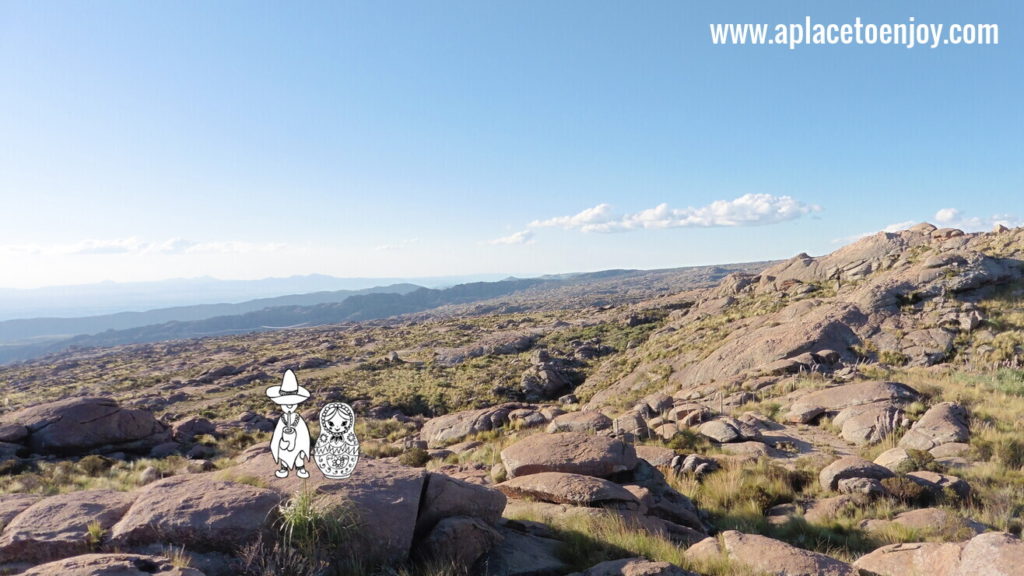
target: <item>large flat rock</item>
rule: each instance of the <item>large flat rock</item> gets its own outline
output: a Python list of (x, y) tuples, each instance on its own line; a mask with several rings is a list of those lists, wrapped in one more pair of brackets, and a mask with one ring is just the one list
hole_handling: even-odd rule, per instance
[(96, 522), (104, 532), (109, 529), (128, 511), (136, 494), (106, 490), (96, 490), (61, 494), (45, 498), (25, 508), (7, 524), (0, 536), (0, 562), (37, 562), (51, 560), (88, 552), (90, 543), (88, 539), (89, 523)]
[(23, 576), (149, 576), (156, 574), (163, 576), (204, 576), (203, 572), (192, 568), (175, 567), (167, 558), (143, 555), (119, 553), (115, 554), (87, 554), (36, 566), (22, 573)]
[(169, 438), (169, 432), (166, 426), (156, 420), (150, 412), (144, 410), (121, 408), (115, 400), (107, 398), (85, 397), (67, 399), (38, 405), (23, 409), (4, 416), (2, 422), (24, 426), (28, 431), (27, 438), (21, 441), (38, 453), (75, 454), (106, 447), (112, 450), (144, 451)]
[(543, 472), (560, 472), (580, 474), (589, 476), (604, 477), (635, 468), (638, 461), (634, 447), (615, 439), (579, 433), (558, 433), (554, 434), (534, 434), (501, 451), (501, 458), (510, 478)]
[(160, 542), (169, 542), (195, 550), (217, 550), (230, 552), (255, 539), (268, 524), (274, 520), (274, 512), (281, 500), (280, 495), (273, 491), (244, 484), (215, 480), (207, 475), (189, 475), (171, 477), (152, 483), (137, 491), (138, 496), (131, 508), (111, 530), (111, 543), (116, 546), (128, 547)]
[(792, 405), (786, 417), (790, 422), (807, 423), (825, 412), (838, 412), (850, 407), (870, 404), (899, 405), (915, 401), (919, 398), (919, 394), (907, 385), (895, 382), (868, 381), (841, 385), (807, 393), (796, 400)]
[(514, 478), (498, 485), (497, 488), (510, 497), (522, 499), (531, 499), (561, 504), (596, 507), (619, 507), (636, 510), (639, 506), (639, 502), (635, 496), (622, 486), (601, 478), (577, 474), (557, 472), (544, 472)]
[(955, 403), (945, 402), (936, 405), (929, 409), (911, 428), (901, 439), (898, 445), (903, 448), (928, 451), (938, 446), (949, 443), (966, 443), (969, 439), (968, 417), (967, 412), (963, 407)]
[(328, 480), (311, 465), (310, 478), (303, 480), (293, 474), (284, 479), (275, 478), (274, 472), (277, 468), (267, 446), (254, 446), (238, 457), (239, 465), (220, 473), (221, 478), (263, 481), (271, 489), (285, 499), (304, 490), (314, 491), (323, 505), (352, 505), (362, 522), (361, 534), (365, 537), (367, 555), (393, 562), (404, 561), (410, 553), (427, 474), (424, 470), (366, 458), (360, 460), (351, 477), (343, 480)]
[(720, 534), (720, 540), (713, 538), (706, 539), (687, 550), (686, 556), (697, 559), (711, 559), (721, 554), (748, 565), (759, 571), (779, 576), (857, 576), (857, 571), (850, 565), (825, 555), (794, 547), (786, 543), (763, 536), (730, 531), (726, 531)]

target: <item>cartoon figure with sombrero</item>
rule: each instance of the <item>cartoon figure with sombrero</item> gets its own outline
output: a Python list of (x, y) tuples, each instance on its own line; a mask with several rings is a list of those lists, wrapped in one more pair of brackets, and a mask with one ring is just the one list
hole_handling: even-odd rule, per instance
[(268, 388), (266, 394), (272, 401), (281, 406), (283, 413), (276, 426), (271, 442), (271, 450), (276, 463), (281, 467), (274, 474), (279, 478), (288, 477), (290, 469), (296, 469), (296, 475), (300, 478), (309, 478), (309, 473), (305, 468), (305, 462), (310, 458), (310, 435), (306, 423), (296, 411), (299, 404), (309, 399), (310, 395), (309, 391), (298, 384), (293, 372), (288, 369), (281, 385)]

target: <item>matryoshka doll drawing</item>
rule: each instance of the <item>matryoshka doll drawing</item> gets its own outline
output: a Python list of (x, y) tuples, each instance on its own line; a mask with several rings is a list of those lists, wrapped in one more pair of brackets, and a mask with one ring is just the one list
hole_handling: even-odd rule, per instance
[(316, 463), (326, 478), (334, 479), (344, 479), (349, 477), (355, 469), (359, 456), (359, 442), (354, 430), (354, 412), (347, 403), (333, 402), (323, 407), (319, 415), (320, 435), (316, 441), (313, 454)]
[(293, 372), (289, 369), (285, 374), (281, 385), (268, 388), (266, 394), (272, 401), (281, 406), (283, 413), (276, 426), (271, 442), (271, 450), (275, 461), (280, 468), (274, 474), (279, 478), (286, 478), (292, 469), (296, 469), (296, 475), (300, 478), (309, 478), (309, 473), (305, 467), (305, 463), (310, 457), (310, 435), (306, 423), (297, 412), (298, 405), (308, 399), (310, 395), (309, 391), (298, 384)]

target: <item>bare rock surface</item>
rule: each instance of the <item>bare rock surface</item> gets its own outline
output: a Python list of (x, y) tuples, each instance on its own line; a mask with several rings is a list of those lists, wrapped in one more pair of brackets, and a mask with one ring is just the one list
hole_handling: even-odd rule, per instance
[(839, 459), (825, 467), (819, 474), (819, 481), (822, 487), (827, 490), (837, 490), (839, 480), (850, 478), (869, 478), (878, 480), (894, 476), (893, 472), (872, 462), (856, 456), (848, 456)]
[(500, 541), (487, 553), (484, 564), (486, 568), (484, 572), (485, 576), (523, 576), (554, 575), (566, 573), (568, 567), (561, 558), (562, 543), (555, 539), (547, 527), (533, 522), (510, 521), (503, 521), (498, 527), (498, 532), (501, 537)]
[(851, 407), (870, 404), (886, 404), (893, 405), (907, 403), (918, 399), (918, 393), (910, 387), (900, 383), (876, 381), (850, 383), (804, 394), (793, 403), (786, 417), (789, 422), (806, 423), (827, 412), (838, 412)]
[(760, 535), (746, 534), (731, 530), (720, 533), (720, 540), (711, 537), (697, 544), (686, 552), (687, 556), (696, 559), (706, 559), (713, 558), (721, 554), (750, 566), (757, 570), (781, 576), (857, 576), (857, 571), (850, 565), (825, 555), (798, 548), (777, 540)]
[(422, 534), (430, 530), (445, 518), (454, 517), (466, 517), (479, 519), (487, 524), (494, 524), (501, 516), (506, 504), (506, 497), (501, 491), (437, 473), (431, 472), (425, 479), (426, 485), (421, 498), (418, 515), (415, 520), (417, 534)]
[(534, 406), (520, 403), (508, 403), (480, 409), (451, 413), (428, 420), (423, 426), (420, 432), (420, 437), (427, 442), (430, 448), (440, 447), (447, 443), (451, 443), (462, 439), (470, 435), (499, 428), (508, 424), (510, 412), (514, 410)]
[(3, 416), (3, 423), (22, 425), (29, 431), (23, 442), (36, 452), (61, 454), (86, 452), (93, 449), (145, 451), (168, 439), (169, 434), (166, 427), (154, 418), (150, 411), (124, 408), (111, 398), (84, 397), (66, 399), (25, 408)]
[(940, 496), (942, 492), (948, 490), (953, 492), (957, 496), (961, 498), (966, 498), (970, 495), (971, 489), (969, 484), (960, 477), (928, 471), (916, 471), (906, 474), (907, 478), (915, 482), (933, 492), (936, 496)]
[(962, 406), (949, 402), (944, 402), (936, 405), (929, 409), (911, 428), (901, 439), (898, 445), (903, 448), (923, 450), (927, 451), (944, 444), (951, 443), (967, 443), (970, 435), (967, 421), (968, 417), (967, 412)]
[(637, 498), (622, 486), (601, 478), (577, 474), (557, 472), (545, 472), (514, 478), (498, 485), (498, 489), (508, 496), (521, 499), (526, 498), (555, 503), (597, 507), (621, 507), (635, 510), (640, 506)]
[(697, 576), (693, 573), (682, 569), (667, 562), (656, 562), (641, 558), (628, 558), (608, 561), (595, 565), (581, 573), (575, 573), (569, 576)]
[(494, 546), (501, 538), (497, 530), (488, 523), (479, 518), (463, 516), (453, 516), (444, 518), (435, 524), (418, 548), (418, 553), (421, 558), (453, 564), (465, 567), (471, 566)]
[(638, 461), (633, 447), (618, 440), (600, 436), (594, 436), (578, 433), (558, 433), (554, 434), (534, 434), (502, 450), (501, 459), (510, 478), (543, 472), (563, 472), (602, 477), (634, 469)]
[(671, 449), (658, 446), (638, 445), (634, 446), (638, 458), (644, 460), (653, 466), (658, 467), (664, 467), (671, 466), (672, 462), (676, 455), (675, 451)]
[(970, 541), (959, 543), (904, 543), (885, 546), (859, 558), (854, 565), (859, 568), (881, 576), (902, 576), (917, 574), (932, 576), (1015, 576), (1021, 574), (1021, 568), (1024, 564), (1024, 545), (1019, 538), (1003, 532), (990, 532), (975, 536)]
[(841, 435), (844, 439), (857, 445), (875, 444), (886, 438), (898, 429), (903, 418), (903, 411), (898, 408), (887, 403), (878, 403), (848, 407), (839, 412), (833, 420), (833, 425), (841, 427)]
[(884, 546), (859, 558), (853, 565), (857, 568), (881, 576), (904, 576), (916, 574), (931, 576), (956, 576), (958, 570), (963, 543), (928, 543), (903, 543)]
[(555, 417), (548, 426), (546, 430), (548, 433), (567, 432), (593, 432), (608, 429), (612, 427), (612, 420), (602, 413), (595, 411), (581, 411), (566, 413)]
[(1024, 543), (1018, 538), (1006, 533), (993, 532), (979, 535), (970, 540), (964, 547), (960, 557), (960, 565), (956, 576), (1008, 576), (1019, 575), (1024, 567)]
[(128, 511), (136, 494), (104, 490), (95, 490), (56, 495), (45, 498), (24, 509), (8, 523), (0, 536), (0, 562), (36, 562), (60, 558), (88, 552), (88, 525), (95, 520), (105, 532)]
[(740, 442), (754, 439), (759, 436), (759, 432), (756, 427), (750, 425), (730, 417), (721, 417), (701, 424), (697, 430), (703, 435), (717, 442), (722, 443)]
[(191, 568), (175, 567), (167, 558), (134, 554), (118, 554), (86, 554), (33, 567), (22, 573), (25, 576), (149, 576), (156, 573), (162, 576), (204, 576), (204, 572)]
[(156, 542), (170, 542), (197, 550), (221, 550), (230, 552), (256, 538), (268, 523), (273, 521), (273, 513), (282, 499), (275, 491), (238, 483), (213, 480), (206, 475), (174, 476), (148, 485), (138, 491), (138, 496), (131, 508), (111, 530), (111, 542), (115, 545), (128, 547)]
[(911, 462), (911, 458), (908, 452), (903, 448), (897, 447), (885, 451), (875, 458), (874, 463), (884, 467), (895, 472), (902, 466)]
[(288, 498), (304, 489), (315, 491), (323, 506), (340, 505), (352, 505), (362, 525), (361, 531), (367, 543), (366, 554), (390, 561), (401, 561), (409, 557), (427, 473), (420, 468), (410, 468), (378, 460), (366, 459), (361, 460), (350, 478), (344, 481), (330, 481), (314, 471), (307, 480), (297, 478), (294, 474), (284, 479), (274, 478), (276, 466), (265, 446), (254, 446), (238, 457), (238, 465), (221, 473), (225, 479), (267, 478), (267, 484), (280, 498)]
[(0, 532), (20, 513), (33, 504), (39, 501), (42, 497), (37, 495), (16, 493), (0, 495)]

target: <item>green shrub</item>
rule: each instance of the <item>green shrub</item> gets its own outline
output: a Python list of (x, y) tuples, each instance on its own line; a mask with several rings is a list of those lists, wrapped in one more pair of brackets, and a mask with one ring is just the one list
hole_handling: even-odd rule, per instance
[(423, 467), (430, 459), (428, 452), (422, 448), (418, 447), (414, 447), (402, 453), (399, 457), (399, 462), (405, 466), (416, 467)]
[(79, 460), (77, 464), (78, 469), (83, 473), (91, 477), (95, 477), (109, 470), (113, 465), (113, 460), (97, 455), (88, 455)]
[(1005, 438), (996, 443), (994, 455), (998, 462), (1007, 468), (1016, 470), (1024, 467), (1024, 443), (1014, 438)]
[(888, 492), (891, 497), (901, 503), (909, 506), (922, 507), (931, 505), (934, 501), (934, 495), (927, 489), (905, 476), (900, 475), (894, 477), (882, 479), (881, 484)]

